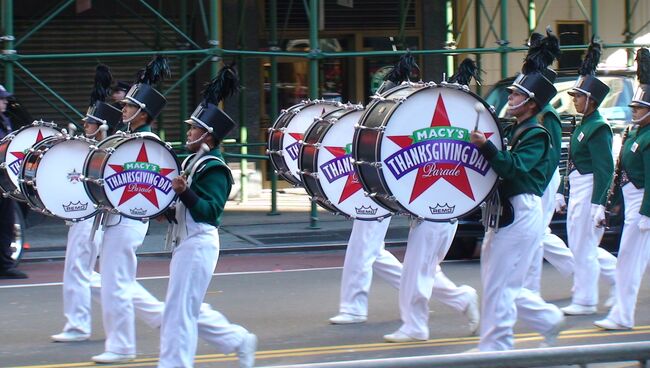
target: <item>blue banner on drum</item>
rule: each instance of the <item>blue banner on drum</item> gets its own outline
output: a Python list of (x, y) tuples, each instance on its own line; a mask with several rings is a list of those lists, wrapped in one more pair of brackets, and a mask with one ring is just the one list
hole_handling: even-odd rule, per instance
[[(437, 163), (452, 164), (461, 165), (477, 172), (484, 176), (486, 175), (490, 168), (489, 164), (482, 154), (481, 155), (476, 146), (468, 142), (456, 140), (440, 139), (434, 141), (428, 140), (415, 143), (394, 153), (384, 161), (387, 166), (393, 175), (398, 179), (415, 169), (429, 165), (434, 165)], [(435, 171), (435, 166), (430, 168)]]

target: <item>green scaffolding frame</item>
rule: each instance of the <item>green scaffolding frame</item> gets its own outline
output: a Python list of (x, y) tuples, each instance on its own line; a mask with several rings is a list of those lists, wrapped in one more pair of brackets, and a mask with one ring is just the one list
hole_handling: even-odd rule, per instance
[[(10, 90), (14, 90), (15, 67), (21, 70), (66, 108), (63, 109), (31, 87), (43, 100), (68, 117), (69, 112), (78, 117), (84, 116), (49, 86), (26, 68), (20, 61), (41, 59), (54, 60), (85, 58), (137, 57), (160, 54), (180, 57), (181, 77), (163, 92), (167, 94), (178, 87), (181, 98), (181, 116), (188, 116), (187, 100), (188, 90), (187, 79), (206, 63), (211, 62), (211, 78), (218, 73), (218, 61), (224, 56), (237, 56), (241, 66), (247, 58), (270, 58), (270, 101), (271, 121), (276, 120), (278, 110), (278, 72), (277, 57), (297, 57), (309, 60), (309, 96), (314, 99), (319, 97), (319, 61), (326, 58), (395, 56), (405, 51), (323, 52), (318, 47), (318, 22), (319, 0), (310, 0), (304, 3), (309, 16), (310, 52), (283, 52), (278, 48), (277, 0), (269, 0), (270, 33), (268, 41), (269, 51), (223, 49), (220, 44), (219, 19), (222, 4), (220, 0), (207, 0), (208, 10), (204, 5), (204, 0), (197, 0), (204, 31), (208, 36), (208, 48), (203, 48), (187, 34), (187, 1), (180, 1), (180, 26), (175, 24), (145, 0), (136, 0), (159, 20), (172, 29), (189, 45), (190, 49), (159, 51), (70, 53), (21, 55), (16, 49), (31, 36), (75, 2), (75, 0), (63, 0), (51, 11), (38, 21), (31, 30), (17, 40), (14, 36), (13, 8), (14, 0), (0, 0), (0, 26), (6, 34), (0, 37), (3, 49), (0, 60), (4, 65), (4, 84)], [(446, 55), (446, 73), (451, 74), (454, 68), (453, 56), (460, 54), (475, 54), (479, 68), (483, 53), (497, 53), (501, 55), (501, 78), (508, 77), (508, 53), (526, 51), (525, 47), (511, 47), (508, 38), (508, 5), (516, 1), (523, 15), (527, 20), (529, 33), (536, 29), (537, 21), (544, 16), (552, 0), (500, 0), (490, 14), (484, 0), (468, 0), (462, 16), (456, 22), (457, 1), (445, 0), (446, 44), (444, 48), (412, 51), (415, 55)], [(244, 202), (247, 198), (247, 159), (266, 159), (266, 156), (248, 154), (248, 146), (260, 145), (260, 143), (249, 143), (246, 123), (243, 119), (240, 123), (240, 142), (235, 146), (240, 148), (239, 154), (227, 154), (227, 156), (240, 159), (242, 169), (240, 199)], [(628, 64), (633, 62), (633, 48), (640, 46), (632, 43), (632, 38), (650, 25), (650, 20), (636, 30), (632, 30), (631, 18), (641, 0), (624, 0), (625, 16), (624, 43), (602, 45), (607, 48), (628, 48)], [(472, 6), (474, 11), (476, 46), (459, 50), (456, 46), (466, 27)], [(599, 0), (591, 0), (591, 13), (587, 12), (582, 0), (573, 0), (591, 25), (593, 34), (598, 34)], [(407, 10), (415, 2), (411, 0), (400, 0), (400, 40), (404, 35)], [(271, 178), (272, 197), (270, 215), (277, 215), (277, 175), (273, 174)], [(310, 228), (319, 228), (316, 206), (313, 202), (310, 213)], [(245, 118), (245, 99), (240, 95), (239, 104), (240, 119)], [(190, 69), (188, 63), (187, 56), (202, 56), (201, 60)], [(489, 35), (495, 36), (498, 47), (485, 47)], [(562, 50), (575, 50), (586, 49), (587, 45), (561, 46)], [(239, 1), (239, 17), (243, 22), (246, 1)], [(489, 30), (483, 34), (481, 27), (485, 18)], [(498, 16), (500, 20), (500, 28), (497, 32), (493, 25)], [(541, 10), (537, 13), (537, 3), (542, 3)], [(117, 0), (121, 6), (128, 8), (126, 4)], [(239, 36), (240, 44), (244, 37), (242, 32)]]

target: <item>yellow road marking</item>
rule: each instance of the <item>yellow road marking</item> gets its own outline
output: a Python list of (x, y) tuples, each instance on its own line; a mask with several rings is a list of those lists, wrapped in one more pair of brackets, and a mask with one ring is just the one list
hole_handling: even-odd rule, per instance
[[(375, 343), (313, 347), (260, 351), (256, 352), (256, 360), (274, 358), (330, 355), (344, 353), (356, 353), (376, 351), (396, 350), (427, 347), (436, 347), (460, 345), (477, 345), (479, 337), (460, 337), (458, 338), (445, 338), (433, 339), (425, 341), (398, 343)], [(611, 335), (616, 336), (626, 336), (646, 334), (650, 333), (650, 326), (637, 326), (633, 330), (615, 331), (605, 331), (595, 328), (589, 329), (569, 330), (563, 331), (558, 338), (564, 340), (570, 339), (599, 338)], [(237, 359), (236, 355), (212, 354), (196, 355), (195, 363), (210, 363), (232, 361)], [(69, 367), (82, 368), (99, 367), (93, 362), (80, 362), (78, 363), (69, 363), (45, 365), (34, 365), (15, 367), (16, 368), (64, 368)], [(158, 358), (141, 358), (128, 363), (121, 363), (120, 366), (136, 367), (143, 366), (152, 366), (157, 364)], [(515, 335), (516, 342), (540, 341), (544, 338), (536, 333), (521, 333)], [(112, 365), (101, 365), (109, 367)]]

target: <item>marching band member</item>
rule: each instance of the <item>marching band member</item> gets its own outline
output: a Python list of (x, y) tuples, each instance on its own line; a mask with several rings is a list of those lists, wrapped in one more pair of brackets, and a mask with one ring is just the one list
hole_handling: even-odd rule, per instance
[[(204, 157), (186, 160), (184, 169), (189, 175), (175, 177), (172, 182), (172, 188), (179, 195), (180, 203), (176, 205), (177, 237), (180, 241), (174, 250), (170, 266), (170, 277), (161, 329), (161, 342), (159, 367), (192, 367), (197, 345), (197, 324), (201, 306), (217, 262), (219, 250), (219, 238), (218, 229), (233, 182), (232, 174), (222, 157), (219, 146), (224, 137), (236, 126), (233, 120), (216, 106), (226, 97), (233, 93), (237, 87), (237, 79), (234, 70), (225, 65), (204, 92), (204, 101), (199, 105), (186, 123), (190, 124), (186, 145), (188, 150), (199, 156), (202, 145), (207, 145), (209, 150)], [(257, 341), (256, 336), (240, 326), (229, 323), (224, 316), (213, 326), (220, 336), (219, 345), (224, 352), (237, 352), (240, 367), (253, 367)]]
[[(439, 265), (444, 259), (453, 241), (458, 225), (458, 221), (448, 222), (434, 222), (411, 219), (401, 278), (399, 284), (399, 305), (402, 324), (399, 329), (390, 334), (384, 335), (384, 340), (388, 342), (404, 342), (424, 340), (429, 339), (429, 299), (434, 296), (444, 303), (459, 311), (463, 311), (469, 320), (469, 330), (474, 335), (479, 325), (478, 297), (475, 290), (468, 286), (458, 287), (443, 274)], [(450, 78), (449, 82), (468, 85), (472, 77), (478, 80), (478, 69), (472, 59), (466, 59), (461, 63), (458, 73)]]
[(593, 38), (579, 72), (580, 76), (569, 93), (573, 98), (576, 111), (584, 116), (581, 123), (571, 136), (568, 168), (570, 189), (567, 217), (567, 235), (569, 246), (574, 256), (574, 287), (572, 303), (561, 310), (567, 315), (584, 315), (596, 313), (598, 301), (598, 282), (600, 269), (597, 250), (604, 232), (605, 206), (613, 172), (612, 141), (612, 132), (606, 120), (597, 109), (609, 91), (609, 87), (594, 76), (601, 52), (600, 45)]
[(544, 345), (553, 345), (564, 324), (562, 313), (557, 307), (544, 301), (540, 295), (522, 287), (533, 261), (543, 233), (529, 229), (543, 229), (543, 220), (540, 197), (548, 184), (547, 171), (549, 157), (550, 139), (548, 132), (536, 121), (535, 116), (556, 93), (555, 86), (542, 75), (541, 71), (545, 66), (536, 65), (527, 58), (521, 73), (509, 88), (511, 93), (508, 99), (509, 114), (518, 120), (505, 134), (511, 149), (501, 151), (478, 130), (471, 133), (471, 142), (477, 145), (492, 167), (502, 179), (499, 186), (499, 196), (503, 205), (503, 214), (498, 224), (490, 224), (501, 228), (487, 227), (481, 251), (481, 276), (483, 287), (479, 350), (484, 351), (508, 350), (514, 348), (513, 327), (519, 317), (545, 337)]
[[(68, 233), (63, 275), (63, 309), (66, 322), (62, 332), (51, 336), (53, 342), (70, 342), (87, 340), (91, 333), (91, 283), (98, 284), (100, 281), (99, 276), (94, 270), (99, 249), (100, 231), (96, 233), (94, 239), (88, 239), (92, 230), (94, 219), (94, 218), (70, 223)], [(112, 78), (110, 71), (106, 65), (100, 64), (96, 68), (94, 89), (91, 94), (91, 101), (83, 125), (85, 135), (89, 138), (103, 139), (108, 129), (114, 129), (121, 122), (122, 114), (120, 110), (104, 102), (108, 94)]]
[[(112, 214), (107, 214), (108, 218), (105, 225), (100, 259), (102, 312), (104, 329), (106, 334), (105, 352), (91, 358), (98, 363), (116, 363), (129, 361), (135, 358), (135, 329), (133, 295), (137, 265), (136, 250), (143, 242), (149, 226), (148, 222), (128, 218)], [(133, 132), (151, 132), (150, 124), (166, 104), (166, 98), (151, 86), (170, 73), (165, 57), (157, 56), (139, 73), (137, 82), (128, 92), (124, 101), (125, 105), (122, 111), (122, 120), (129, 125), (129, 130)]]
[[(384, 241), (390, 222), (390, 217), (379, 221), (367, 221), (355, 219), (347, 246), (342, 273), (339, 310), (337, 315), (328, 320), (333, 324), (345, 324), (362, 323), (367, 320), (368, 310), (368, 295), (374, 272), (394, 288), (399, 289), (402, 272), (402, 265), (394, 255), (385, 249)], [(443, 273), (440, 267), (436, 265), (432, 289), (429, 293), (433, 298), (455, 309), (465, 313), (469, 321), (469, 328), (471, 333), (475, 333), (479, 323), (478, 296), (475, 290), (467, 285), (457, 286)], [(417, 67), (411, 54), (407, 52), (400, 59), (377, 92), (380, 94), (397, 85), (406, 79), (413, 67)]]
[[(525, 283), (525, 287), (536, 292), (540, 292), (542, 265), (542, 258), (545, 259), (566, 277), (572, 276), (575, 265), (573, 255), (562, 239), (552, 233), (549, 225), (555, 212), (563, 211), (565, 206), (564, 193), (558, 193), (558, 189), (561, 183), (561, 179), (558, 166), (561, 153), (562, 132), (559, 114), (550, 104), (546, 104), (538, 115), (542, 125), (549, 131), (551, 139), (551, 145), (548, 175), (551, 179), (542, 196), (542, 207), (544, 215), (544, 235), (531, 269)], [(559, 40), (547, 27), (546, 37), (538, 33), (533, 33), (529, 41), (530, 46), (527, 57), (537, 57), (547, 67), (541, 70), (544, 76), (553, 84), (557, 76), (554, 70), (549, 68), (550, 63), (560, 55)], [(598, 260), (602, 277), (607, 280), (610, 287), (610, 296), (605, 303), (605, 307), (612, 307), (615, 293), (615, 281), (616, 257), (599, 246), (598, 251)]]
[(622, 188), (625, 212), (623, 228), (618, 256), (618, 266), (616, 271), (617, 285), (617, 295), (616, 302), (606, 318), (593, 322), (596, 326), (609, 330), (632, 329), (635, 324), (634, 317), (637, 298), (642, 278), (645, 272), (650, 254), (650, 199), (645, 194), (646, 183), (650, 183), (650, 53), (647, 48), (640, 48), (637, 52), (637, 74), (640, 84), (629, 106), (632, 108), (633, 123), (638, 124), (638, 128), (632, 130), (624, 140), (619, 163), (620, 171), (618, 181)]

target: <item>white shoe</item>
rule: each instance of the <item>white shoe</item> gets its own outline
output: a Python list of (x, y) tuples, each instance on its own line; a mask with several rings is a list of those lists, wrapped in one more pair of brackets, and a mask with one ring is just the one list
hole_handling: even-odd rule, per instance
[(620, 325), (617, 323), (607, 318), (593, 322), (594, 325), (605, 330), (630, 330), (631, 328)]
[(476, 335), (478, 331), (480, 322), (480, 317), (478, 296), (476, 292), (477, 291), (473, 291), (471, 300), (469, 302), (464, 312), (464, 313), (468, 320), (468, 324), (469, 330), (472, 335)]
[(426, 341), (426, 339), (420, 339), (412, 337), (398, 330), (391, 334), (384, 335), (383, 338), (386, 342), (397, 343), (405, 342)]
[(555, 346), (558, 337), (561, 331), (565, 329), (566, 325), (565, 318), (561, 315), (561, 319), (547, 332), (543, 334), (544, 340), (540, 343), (539, 348), (543, 348)]
[(65, 331), (58, 334), (51, 335), (51, 340), (54, 342), (74, 342), (85, 341), (89, 339), (90, 335), (84, 333), (73, 331)]
[(339, 314), (329, 319), (330, 324), (349, 324), (362, 323), (367, 321), (367, 317), (366, 316), (356, 315), (345, 313), (339, 313)]
[(257, 338), (255, 334), (249, 332), (245, 335), (241, 344), (237, 349), (237, 354), (240, 368), (253, 368), (255, 360), (255, 355), (257, 348)]
[(108, 364), (115, 363), (122, 363), (134, 360), (136, 356), (135, 354), (123, 354), (108, 352), (104, 352), (104, 353), (94, 356), (91, 358), (93, 362), (100, 363)]
[(596, 306), (585, 306), (573, 303), (565, 307), (559, 309), (566, 315), (589, 315), (594, 314), (598, 311)]

